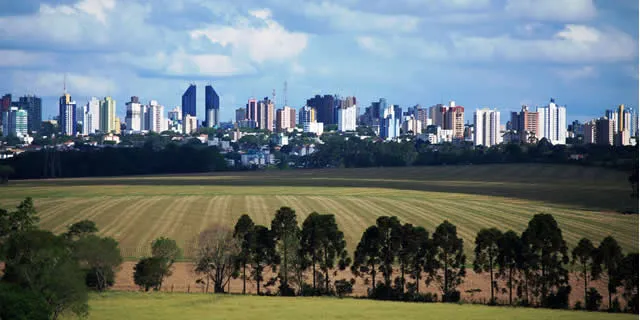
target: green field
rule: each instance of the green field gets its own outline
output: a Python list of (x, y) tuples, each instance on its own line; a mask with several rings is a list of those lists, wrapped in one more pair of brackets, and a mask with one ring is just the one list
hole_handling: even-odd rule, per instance
[(162, 320), (193, 319), (257, 319), (261, 320), (276, 319), (365, 319), (370, 320), (385, 319), (479, 319), (493, 320), (506, 319), (529, 319), (533, 320), (554, 319), (570, 320), (575, 319), (585, 320), (596, 319), (635, 319), (637, 315), (610, 314), (598, 312), (566, 311), (543, 309), (500, 307), (492, 307), (477, 305), (463, 305), (436, 303), (408, 303), (350, 299), (297, 297), (293, 298), (227, 295), (151, 293), (113, 292), (100, 295), (91, 295), (89, 319), (95, 320), (110, 319)]
[(472, 257), (472, 246), (477, 230), (487, 227), (508, 228), (521, 232), (534, 214), (543, 212), (554, 214), (570, 247), (585, 236), (597, 242), (609, 234), (613, 234), (626, 251), (638, 251), (638, 216), (616, 213), (633, 207), (637, 212), (637, 199), (632, 199), (626, 173), (599, 168), (552, 165), (485, 165), (396, 168), (305, 170), (250, 172), (201, 175), (66, 179), (31, 181), (13, 181), (7, 186), (0, 188), (0, 206), (13, 206), (26, 196), (33, 197), (41, 217), (40, 227), (62, 233), (70, 223), (83, 219), (95, 220), (102, 234), (117, 238), (125, 257), (139, 257), (149, 253), (149, 244), (155, 237), (166, 236), (176, 239), (189, 256), (189, 244), (199, 231), (209, 225), (219, 223), (232, 227), (241, 214), (247, 213), (258, 223), (269, 224), (277, 208), (288, 205), (296, 210), (300, 223), (312, 211), (335, 214), (351, 250), (355, 247), (364, 229), (382, 215), (397, 215), (402, 221), (424, 226), (431, 231), (446, 218), (457, 225), (459, 233), (464, 239), (466, 252)]

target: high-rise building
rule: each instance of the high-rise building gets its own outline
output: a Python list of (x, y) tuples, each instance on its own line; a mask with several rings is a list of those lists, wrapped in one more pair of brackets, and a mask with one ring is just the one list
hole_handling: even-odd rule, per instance
[[(187, 129), (186, 122), (186, 116), (189, 115), (195, 118), (197, 115), (196, 110), (197, 112), (196, 104), (197, 106), (196, 91), (196, 86), (192, 83), (187, 89), (182, 96), (182, 106), (181, 104), (182, 109), (183, 125), (185, 132), (183, 133), (191, 133), (185, 130)], [(196, 128), (197, 130), (197, 125)]]
[(116, 126), (116, 101), (111, 97), (107, 95), (100, 103), (99, 130), (104, 133), (110, 133), (116, 131), (120, 131), (119, 122)]
[(317, 121), (325, 124), (323, 125), (337, 124), (337, 119), (335, 113), (336, 100), (334, 96), (330, 95), (325, 95), (323, 96), (317, 95), (309, 100), (308, 98), (306, 105), (315, 108), (316, 112)]
[(250, 118), (250, 120), (256, 121), (258, 128), (262, 130), (274, 131), (274, 115), (275, 117), (274, 103), (266, 97), (264, 99), (257, 102), (257, 118)]
[(426, 128), (427, 126), (431, 125), (431, 120), (429, 117), (429, 111), (418, 104), (408, 109), (406, 116), (412, 116), (417, 120), (421, 122), (421, 126), (422, 128)]
[(413, 135), (418, 135), (422, 133), (422, 123), (423, 122), (418, 119), (412, 114), (404, 117), (404, 120), (402, 124), (402, 130), (404, 134), (409, 134), (410, 131)]
[(184, 117), (184, 124), (183, 122), (184, 132), (186, 134), (190, 134), (197, 130), (198, 128), (197, 118), (188, 114)]
[(444, 130), (453, 130), (453, 138), (462, 140), (464, 137), (464, 107), (460, 106), (451, 106), (447, 111), (445, 115), (445, 123)]
[(338, 131), (342, 132), (351, 131), (355, 131), (357, 122), (357, 108), (354, 97), (348, 97), (342, 105), (337, 109), (338, 115)]
[(295, 109), (287, 106), (285, 106), (281, 109), (278, 109), (276, 113), (276, 130), (281, 131), (296, 127), (295, 126)]
[(236, 122), (239, 122), (243, 120), (246, 120), (246, 108), (237, 108), (235, 112), (235, 118)]
[(395, 118), (396, 113), (393, 105), (389, 105), (383, 112), (383, 117), (381, 121), (380, 128), (380, 137), (385, 140), (392, 140), (396, 138), (400, 135), (400, 119)]
[(0, 101), (0, 127), (2, 127), (2, 131), (4, 132), (8, 132), (9, 122), (9, 115), (10, 109), (12, 102), (12, 98), (11, 94), (5, 94)]
[(6, 135), (11, 135), (21, 137), (28, 135), (28, 111), (20, 109), (15, 106), (11, 106), (8, 115), (7, 126), (3, 129), (6, 129)]
[(616, 122), (606, 117), (599, 118), (595, 121), (596, 127), (596, 144), (603, 145), (613, 145), (614, 143)]
[(538, 124), (539, 117), (538, 112), (533, 112), (529, 111), (528, 106), (523, 105), (520, 112), (511, 112), (510, 126), (506, 129), (515, 131), (520, 141), (525, 143), (529, 142), (531, 136), (540, 137), (539, 128), (539, 122)]
[(119, 117), (115, 117), (114, 124), (114, 131), (116, 135), (122, 134), (121, 133), (122, 124), (121, 121)]
[(637, 109), (630, 108), (629, 113), (630, 111), (630, 136), (635, 137), (639, 136), (638, 135), (638, 120), (639, 122)]
[(302, 124), (310, 122), (315, 122), (317, 121), (316, 116), (316, 112), (315, 108), (308, 106), (303, 106), (298, 112), (298, 121), (301, 125)]
[(565, 144), (566, 142), (567, 131), (566, 114), (566, 107), (556, 105), (554, 99), (551, 99), (549, 104), (546, 107), (537, 107), (540, 139), (545, 138), (553, 144)]
[(256, 122), (257, 124), (258, 118), (258, 104), (256, 99), (252, 98), (248, 100), (246, 107), (246, 114), (245, 118), (248, 120), (252, 120)]
[(596, 142), (596, 122), (592, 120), (585, 123), (584, 123), (582, 127), (583, 131), (583, 144), (595, 144)]
[(159, 133), (166, 130), (166, 122), (164, 118), (164, 106), (158, 104), (157, 100), (151, 100), (146, 108), (145, 118), (145, 122), (147, 126), (146, 130)]
[(39, 131), (41, 126), (42, 118), (42, 99), (38, 97), (34, 96), (24, 96), (19, 98), (18, 105), (19, 109), (26, 110), (28, 115), (28, 131), (31, 133)]
[(206, 126), (210, 128), (213, 127), (218, 127), (220, 123), (219, 118), (219, 97), (217, 93), (211, 85), (207, 85), (205, 88), (205, 116)]
[(101, 131), (100, 126), (101, 123), (100, 118), (101, 112), (100, 107), (101, 101), (95, 97), (92, 97), (83, 108), (82, 113), (83, 117), (82, 126), (83, 131), (83, 135), (93, 134), (97, 131)]
[(127, 127), (127, 131), (132, 132), (139, 132), (143, 130), (144, 118), (142, 117), (143, 109), (141, 105), (137, 96), (132, 96), (130, 101), (126, 103), (126, 113), (125, 122)]
[(482, 145), (488, 147), (499, 144), (503, 141), (500, 132), (500, 112), (495, 109), (491, 110), (485, 107), (483, 110), (477, 109), (474, 114), (474, 145)]
[(77, 132), (76, 129), (76, 102), (72, 100), (71, 95), (67, 93), (65, 88), (64, 94), (60, 97), (59, 102), (59, 119), (60, 131), (62, 135), (75, 136)]

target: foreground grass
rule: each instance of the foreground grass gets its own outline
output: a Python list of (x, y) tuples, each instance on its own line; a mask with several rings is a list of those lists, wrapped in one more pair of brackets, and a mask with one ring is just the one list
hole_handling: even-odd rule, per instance
[(277, 319), (365, 319), (369, 320), (390, 319), (523, 319), (539, 320), (546, 319), (561, 319), (565, 320), (578, 319), (632, 319), (638, 317), (633, 315), (612, 314), (525, 308), (495, 307), (433, 303), (409, 303), (348, 299), (324, 298), (295, 298), (222, 295), (121, 292), (111, 292), (100, 295), (92, 295), (90, 302), (90, 312), (89, 319), (95, 320), (108, 319), (152, 319), (156, 320), (199, 319), (258, 319), (262, 320)]

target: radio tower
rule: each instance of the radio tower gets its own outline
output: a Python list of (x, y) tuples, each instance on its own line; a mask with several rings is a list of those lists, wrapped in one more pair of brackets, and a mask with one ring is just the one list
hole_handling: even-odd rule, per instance
[(273, 89), (272, 94), (272, 101), (274, 105), (274, 109), (275, 109), (276, 103), (276, 93), (275, 89)]

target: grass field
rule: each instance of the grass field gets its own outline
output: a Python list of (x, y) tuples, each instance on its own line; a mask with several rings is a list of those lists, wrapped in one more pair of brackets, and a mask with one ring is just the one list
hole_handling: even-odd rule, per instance
[(114, 319), (160, 320), (195, 319), (258, 319), (262, 320), (275, 319), (365, 319), (369, 320), (386, 319), (476, 319), (480, 320), (519, 319), (541, 320), (546, 319), (580, 320), (611, 319), (634, 319), (638, 316), (630, 315), (525, 308), (491, 307), (476, 305), (463, 305), (436, 303), (407, 303), (366, 300), (323, 298), (294, 298), (247, 296), (228, 296), (199, 294), (139, 293), (114, 292), (101, 295), (93, 295), (90, 301), (90, 320)]
[(33, 197), (41, 217), (40, 227), (62, 233), (70, 223), (83, 219), (94, 219), (103, 235), (111, 236), (119, 241), (124, 256), (132, 258), (149, 254), (149, 243), (158, 236), (175, 238), (189, 256), (189, 244), (199, 231), (209, 225), (219, 223), (232, 227), (241, 214), (247, 213), (258, 223), (269, 224), (277, 208), (287, 205), (295, 209), (300, 223), (313, 211), (335, 214), (351, 250), (356, 246), (364, 229), (382, 215), (397, 215), (402, 221), (424, 226), (431, 231), (446, 218), (457, 225), (459, 234), (464, 238), (466, 250), (470, 258), (475, 234), (479, 229), (494, 226), (504, 230), (511, 229), (521, 232), (534, 214), (542, 212), (553, 214), (563, 230), (563, 235), (571, 246), (585, 236), (597, 242), (612, 233), (627, 251), (637, 251), (638, 237), (638, 215), (621, 215), (616, 211), (638, 206), (630, 196), (626, 173), (598, 168), (549, 165), (484, 165), (480, 166), (461, 166), (249, 172), (202, 175), (67, 179), (31, 181), (12, 181), (0, 191), (0, 206), (13, 206), (26, 196)]

